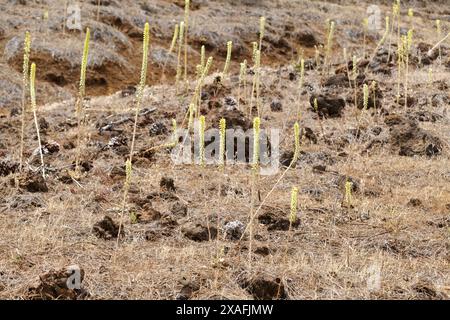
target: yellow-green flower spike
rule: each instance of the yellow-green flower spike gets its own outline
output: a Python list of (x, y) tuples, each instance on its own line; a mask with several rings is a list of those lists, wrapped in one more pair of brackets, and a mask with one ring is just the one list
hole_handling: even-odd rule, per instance
[(369, 92), (369, 90), (367, 84), (364, 84), (363, 87), (363, 106), (364, 110), (367, 110), (368, 106)]
[(26, 30), (24, 41), (24, 46), (23, 67), (23, 79), (24, 91), (28, 90), (27, 89), (28, 82), (29, 68), (29, 62), (31, 47), (31, 38), (30, 33)]
[(192, 102), (189, 106), (189, 115), (188, 126), (188, 130), (189, 132), (192, 127), (194, 118), (195, 107), (195, 104), (193, 103)]
[(128, 189), (130, 187), (131, 183), (132, 168), (132, 164), (129, 158), (128, 160), (127, 158), (125, 166), (126, 175), (125, 184), (125, 188)]
[(205, 61), (206, 63), (205, 54), (205, 47), (203, 44), (201, 47), (201, 58), (200, 63), (203, 69), (205, 66)]
[(347, 180), (345, 184), (345, 200), (346, 204), (350, 205), (351, 207), (352, 203), (352, 193), (353, 183), (351, 181)]
[(200, 64), (196, 66), (196, 70), (197, 78), (200, 79), (203, 73), (203, 68), (201, 64)]
[(184, 34), (185, 23), (183, 22), (184, 21), (180, 22), (179, 32), (178, 45), (178, 51), (176, 79), (176, 83), (178, 84), (178, 82), (180, 79), (182, 71), (181, 62), (181, 53), (183, 44)]
[(414, 15), (414, 13), (412, 8), (409, 8), (408, 11), (408, 15), (411, 19)]
[(413, 31), (411, 28), (409, 31), (408, 29), (407, 36), (407, 49), (409, 53), (410, 50), (412, 45), (413, 39)]
[(140, 81), (138, 93), (139, 100), (142, 99), (144, 87), (145, 87), (148, 63), (148, 59), (149, 37), (149, 25), (150, 24), (146, 23), (144, 28), (143, 41), (143, 58), (142, 62), (141, 71)]
[(179, 45), (183, 44), (182, 43), (184, 38), (185, 24), (183, 21), (181, 23), (180, 21), (179, 34), (179, 39), (178, 37)]
[(207, 75), (212, 64), (213, 58), (214, 57), (209, 57), (206, 63), (205, 67), (203, 71), (202, 77), (202, 81), (204, 80)]
[(90, 35), (90, 29), (88, 28), (87, 27), (86, 32), (83, 53), (81, 66), (81, 70), (79, 87), (79, 91), (80, 97), (84, 97), (85, 93), (85, 89), (86, 71), (88, 60), (89, 49)]
[(291, 225), (295, 223), (297, 221), (298, 201), (298, 187), (292, 187), (291, 193), (290, 212), (289, 220)]
[(174, 30), (173, 36), (171, 44), (169, 51), (169, 53), (173, 52), (174, 49), (178, 38), (179, 28), (179, 26), (180, 25), (176, 24)]
[(199, 117), (199, 164), (202, 166), (206, 165), (205, 164), (205, 115), (204, 117), (203, 115)]
[(303, 58), (300, 61), (300, 74), (299, 89), (301, 90), (303, 88), (304, 78), (304, 70), (305, 62)]
[(260, 17), (260, 45), (259, 50), (261, 50), (261, 43), (264, 37), (265, 33), (265, 24), (266, 20), (264, 16)]
[(219, 167), (223, 168), (225, 165), (225, 153), (226, 133), (226, 120), (223, 118), (222, 118), (219, 123), (220, 140), (219, 155)]
[(258, 50), (256, 52), (256, 59), (255, 66), (258, 70), (259, 69), (261, 62), (261, 52), (262, 51)]
[(333, 39), (333, 35), (335, 30), (335, 22), (333, 21), (331, 21), (330, 24), (328, 36), (327, 41), (327, 50), (326, 54), (328, 58), (331, 52), (332, 43)]
[(313, 105), (314, 105), (314, 109), (317, 113), (318, 111), (318, 103), (317, 98), (314, 98)]
[(188, 28), (189, 22), (189, 12), (190, 0), (185, 0), (185, 4), (184, 23), (185, 23), (184, 28), (185, 28), (184, 33), (184, 81), (187, 81), (187, 66), (188, 62), (187, 51)]
[(297, 121), (294, 125), (294, 153), (292, 161), (291, 166), (297, 162), (300, 152), (300, 128), (298, 123)]
[(256, 63), (257, 55), (258, 47), (258, 43), (256, 42), (252, 42), (252, 60), (255, 64)]
[(232, 50), (232, 41), (228, 41), (227, 44), (227, 53), (225, 65), (223, 71), (223, 76), (226, 76), (228, 72), (230, 66)]
[(172, 127), (173, 132), (172, 143), (171, 145), (174, 147), (176, 146), (178, 142), (177, 131), (177, 123), (176, 119), (172, 119)]
[(261, 122), (259, 117), (255, 117), (253, 121), (253, 161), (252, 166), (255, 171), (258, 167), (259, 165), (260, 147), (260, 124)]
[(239, 78), (239, 82), (240, 84), (243, 80), (245, 76), (247, 67), (247, 61), (245, 60), (241, 63), (240, 64), (240, 69)]
[(397, 16), (399, 13), (399, 5), (398, 3), (394, 3), (392, 8), (393, 16)]

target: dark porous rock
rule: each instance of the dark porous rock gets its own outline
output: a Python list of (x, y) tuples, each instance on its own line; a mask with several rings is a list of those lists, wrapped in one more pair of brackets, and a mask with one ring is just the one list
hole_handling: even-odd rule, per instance
[(217, 230), (218, 229), (213, 226), (209, 226), (209, 228), (201, 224), (197, 223), (198, 224), (190, 223), (186, 223), (182, 228), (181, 230), (184, 236), (189, 239), (198, 242), (207, 241), (215, 239), (217, 236)]
[(161, 190), (169, 191), (174, 191), (176, 190), (173, 178), (167, 177), (162, 177), (160, 181), (160, 184)]
[(282, 105), (280, 101), (272, 101), (271, 105), (270, 106), (272, 112), (281, 112), (283, 110)]
[(385, 122), (389, 127), (389, 135), (390, 133), (389, 141), (392, 151), (402, 156), (409, 156), (424, 155), (430, 157), (438, 155), (442, 153), (443, 145), (441, 139), (420, 128), (417, 122), (402, 117), (395, 114), (386, 117)]
[(241, 287), (243, 288), (257, 300), (270, 300), (287, 299), (287, 294), (284, 285), (280, 278), (274, 278), (267, 276), (263, 275), (259, 275), (252, 278), (241, 281)]
[[(341, 117), (342, 113), (345, 106), (345, 102), (342, 98), (334, 96), (316, 95), (317, 96), (312, 95), (310, 98), (310, 102), (311, 110), (317, 113), (321, 117), (327, 117), (334, 118)], [(317, 110), (315, 110), (314, 103), (315, 98), (317, 98)]]
[[(115, 238), (119, 235), (119, 225), (115, 222), (114, 222), (112, 218), (108, 216), (106, 216), (101, 220), (94, 224), (92, 232), (99, 238), (104, 238), (102, 239), (109, 240)], [(120, 232), (120, 237), (124, 236), (124, 228), (122, 225)]]

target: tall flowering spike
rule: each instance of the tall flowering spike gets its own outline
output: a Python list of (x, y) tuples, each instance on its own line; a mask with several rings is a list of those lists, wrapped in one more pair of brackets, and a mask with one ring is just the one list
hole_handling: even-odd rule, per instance
[(364, 84), (363, 87), (363, 106), (364, 110), (367, 110), (368, 106), (369, 93), (369, 89), (367, 84)]
[[(257, 49), (256, 54), (255, 66), (258, 70), (260, 67), (261, 63), (261, 52), (262, 51), (258, 50)], [(258, 73), (260, 71), (256, 72)]]
[(90, 37), (90, 29), (88, 28), (87, 27), (86, 32), (83, 53), (81, 66), (81, 70), (79, 87), (79, 91), (80, 97), (84, 97), (85, 93), (85, 89), (86, 71), (88, 60), (89, 49)]
[(138, 99), (142, 99), (143, 92), (145, 85), (147, 73), (148, 61), (149, 38), (149, 24), (145, 23), (144, 31), (143, 36), (143, 55), (141, 71), (140, 82), (139, 86)]
[(260, 124), (261, 122), (259, 117), (255, 117), (253, 121), (253, 161), (252, 166), (255, 171), (258, 167), (259, 165), (260, 147)]
[(173, 147), (174, 147), (178, 144), (177, 127), (177, 123), (176, 119), (172, 119), (172, 128), (173, 132), (172, 141), (169, 145)]
[(203, 68), (201, 64), (200, 64), (196, 66), (196, 70), (197, 78), (200, 79), (203, 73)]
[(314, 109), (317, 113), (318, 111), (318, 103), (317, 98), (314, 98), (313, 103)]
[(184, 38), (185, 24), (183, 21), (181, 23), (180, 21), (179, 34), (179, 39), (178, 37), (179, 44), (181, 47)]
[(258, 43), (256, 42), (252, 42), (252, 60), (255, 64), (256, 63), (257, 55), (258, 47)]
[(260, 28), (259, 33), (260, 39), (259, 50), (261, 50), (261, 44), (265, 34), (265, 24), (266, 20), (264, 16), (260, 17)]
[(180, 25), (176, 24), (174, 30), (174, 32), (171, 44), (169, 51), (170, 53), (174, 50), (178, 37), (179, 30), (179, 26)]
[(301, 90), (303, 88), (304, 76), (304, 70), (305, 62), (303, 58), (302, 58), (300, 62), (300, 74), (299, 89)]
[(298, 203), (298, 187), (292, 187), (291, 192), (290, 212), (290, 214), (289, 218), (290, 224), (294, 224), (295, 223), (297, 219)]
[(239, 82), (240, 84), (243, 80), (244, 79), (247, 67), (247, 60), (245, 60), (241, 63), (240, 64), (240, 69), (239, 78)]
[(188, 25), (190, 5), (190, 0), (185, 0), (185, 4), (184, 19), (185, 27), (189, 26)]
[(209, 57), (207, 61), (204, 70), (203, 68), (202, 80), (202, 82), (207, 75), (212, 64), (213, 58), (214, 57)]
[(205, 164), (205, 115), (204, 117), (203, 115), (199, 117), (199, 162), (201, 166), (204, 166)]
[(205, 66), (206, 61), (205, 56), (205, 47), (203, 44), (201, 47), (201, 57), (200, 64), (203, 69)]
[(178, 51), (176, 77), (176, 82), (178, 85), (178, 82), (180, 79), (182, 71), (181, 62), (181, 55), (183, 43), (185, 26), (185, 24), (182, 20), (182, 22), (180, 22), (179, 32), (178, 45)]
[(413, 39), (413, 31), (411, 28), (409, 31), (408, 29), (407, 36), (407, 49), (409, 53), (410, 50), (412, 45)]
[(129, 188), (131, 184), (132, 167), (132, 163), (129, 158), (128, 160), (127, 158), (125, 166), (126, 175), (125, 184), (125, 188)]
[(30, 73), (30, 79), (29, 83), (30, 85), (30, 91), (31, 107), (33, 112), (37, 111), (36, 110), (36, 100), (35, 81), (36, 67), (35, 63), (32, 63)]
[(392, 10), (393, 16), (397, 16), (399, 13), (399, 6), (398, 2), (395, 2), (393, 5)]
[(26, 101), (28, 91), (29, 77), (29, 62), (31, 46), (31, 40), (30, 33), (27, 31), (24, 38), (24, 44), (23, 67), (22, 91), (22, 110), (21, 129), (20, 152), (19, 167), (22, 171), (23, 157), (24, 144), (25, 126), (25, 115), (27, 102)]
[(409, 8), (408, 11), (408, 15), (411, 19), (414, 15), (414, 12), (412, 8)]
[(219, 159), (219, 165), (222, 169), (225, 165), (225, 153), (226, 133), (226, 120), (223, 118), (222, 117), (219, 123), (220, 138)]
[(333, 37), (335, 29), (335, 22), (333, 21), (331, 21), (329, 27), (329, 29), (327, 41), (327, 45), (326, 54), (327, 58), (329, 58), (331, 51), (331, 50), (333, 43)]
[(184, 21), (185, 25), (184, 39), (184, 81), (187, 81), (187, 63), (188, 65), (187, 59), (188, 61), (187, 52), (187, 48), (188, 32), (189, 18), (190, 4), (190, 0), (185, 0), (185, 4)]
[(23, 67), (23, 83), (24, 87), (23, 90), (26, 91), (28, 83), (29, 67), (29, 62), (31, 47), (31, 38), (30, 33), (26, 30), (24, 41), (24, 46)]
[(228, 41), (227, 44), (227, 53), (225, 65), (223, 71), (223, 76), (226, 76), (228, 72), (230, 66), (232, 50), (232, 41)]
[(189, 10), (190, 4), (190, 0), (185, 0), (185, 4), (184, 19), (185, 24), (187, 25), (188, 20), (189, 16)]
[(295, 164), (297, 162), (300, 152), (300, 130), (298, 122), (297, 121), (294, 125), (294, 155), (292, 159), (291, 165)]
[(351, 206), (352, 204), (352, 193), (353, 183), (351, 181), (347, 180), (346, 179), (345, 188), (345, 201), (347, 205)]

